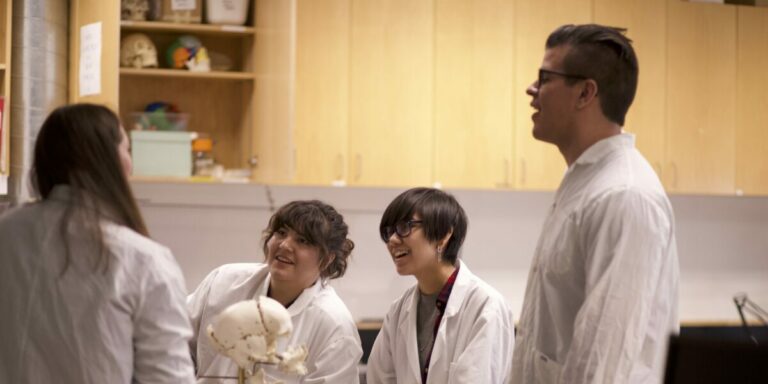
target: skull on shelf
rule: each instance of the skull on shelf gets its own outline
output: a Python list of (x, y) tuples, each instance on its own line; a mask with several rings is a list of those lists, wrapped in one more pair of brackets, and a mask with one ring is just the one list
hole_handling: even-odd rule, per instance
[(158, 66), (157, 56), (157, 52), (154, 44), (147, 35), (140, 33), (135, 33), (127, 36), (121, 41), (120, 62), (122, 67), (145, 68)]
[(149, 0), (121, 0), (121, 19), (125, 20), (142, 21), (147, 20), (147, 14), (150, 8), (149, 5)]
[(231, 305), (218, 315), (207, 328), (207, 333), (212, 344), (220, 353), (231, 358), (250, 379), (250, 383), (264, 383), (264, 371), (257, 364), (277, 365), (280, 370), (304, 376), (307, 372), (304, 362), (308, 353), (304, 346), (297, 347), (289, 347), (284, 353), (278, 353), (276, 346), (278, 339), (288, 337), (292, 331), (292, 323), (289, 313), (279, 302), (261, 295), (258, 299), (242, 301)]

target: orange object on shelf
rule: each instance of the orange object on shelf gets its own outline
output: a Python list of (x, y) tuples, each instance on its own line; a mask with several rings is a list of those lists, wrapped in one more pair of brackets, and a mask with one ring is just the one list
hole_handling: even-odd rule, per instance
[(198, 138), (194, 140), (193, 139), (192, 146), (193, 151), (198, 152), (198, 151), (205, 152), (211, 151), (213, 143), (212, 144), (212, 139), (208, 138)]

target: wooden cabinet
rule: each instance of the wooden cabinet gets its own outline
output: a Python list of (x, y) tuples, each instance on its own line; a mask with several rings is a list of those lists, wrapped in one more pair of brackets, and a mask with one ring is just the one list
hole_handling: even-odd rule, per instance
[(516, 185), (519, 189), (534, 190), (552, 190), (558, 187), (566, 168), (566, 163), (555, 145), (535, 140), (532, 135), (533, 124), (531, 118), (533, 110), (530, 106), (530, 97), (525, 94), (526, 88), (535, 81), (545, 52), (545, 42), (550, 33), (563, 24), (574, 23), (572, 24), (590, 23), (592, 16), (592, 0), (558, 0), (546, 2), (535, 0), (517, 0), (515, 12), (515, 69), (514, 88), (516, 97), (514, 111), (515, 151), (517, 158), (515, 165)]
[(666, 129), (667, 151), (665, 155), (667, 162), (664, 172), (665, 185), (669, 191), (682, 193), (733, 194), (735, 187), (736, 77), (736, 7), (722, 4), (705, 4), (668, 0), (667, 47), (667, 88)]
[(514, 63), (514, 5), (512, 1), (498, 0), (477, 2), (462, 0), (437, 0), (435, 4), (435, 77), (434, 100), (435, 125), (434, 140), (435, 149), (434, 181), (446, 187), (455, 188), (511, 188), (514, 179), (513, 166), (513, 111), (514, 101), (525, 96), (513, 87)]
[(0, 0), (0, 95), (3, 98), (2, 116), (0, 116), (0, 195), (4, 195), (8, 193), (8, 179), (10, 171), (10, 104), (11, 88), (10, 84), (11, 78), (10, 74), (11, 68), (11, 34), (12, 0)]
[(433, 147), (433, 19), (432, 2), (412, 1), (305, 0), (296, 2), (296, 70), (295, 111), (289, 114), (295, 121), (294, 135), (296, 169), (294, 182), (301, 184), (373, 186), (405, 186), (430, 184), (432, 179)]
[(409, 186), (430, 184), (432, 179), (433, 151), (434, 49), (434, 3), (430, 1), (397, 0), (383, 1), (353, 0), (351, 16), (350, 56), (349, 147), (350, 171), (349, 184), (363, 186)]
[(765, 144), (768, 140), (768, 70), (768, 8), (754, 7), (738, 7), (737, 60), (736, 97), (736, 191), (749, 195), (768, 195), (768, 155), (765, 149)]
[(640, 73), (636, 97), (627, 114), (624, 129), (628, 132), (636, 134), (636, 146), (651, 164), (660, 177), (665, 158), (665, 142), (666, 122), (665, 118), (666, 98), (666, 38), (667, 34), (666, 15), (667, 0), (594, 0), (594, 23), (623, 28), (627, 29), (626, 34), (631, 40), (640, 64)]
[(297, 8), (296, 71), (295, 138), (296, 168), (295, 181), (300, 184), (323, 185), (346, 185), (348, 174), (349, 87), (350, 49), (349, 43), (350, 35), (351, 0), (299, 0)]
[[(707, 194), (768, 194), (768, 158), (761, 149), (768, 112), (764, 112), (767, 64), (765, 9), (749, 7), (736, 6), (669, 0), (479, 0), (252, 0), (247, 26), (236, 28), (184, 24), (119, 22), (119, 1), (76, 0), (71, 3), (71, 101), (103, 102), (118, 110), (124, 119), (151, 101), (166, 100), (191, 113), (190, 129), (208, 133), (216, 139), (214, 157), (228, 168), (252, 168), (254, 181), (269, 183), (401, 187), (438, 184), (450, 188), (510, 188), (528, 190), (554, 190), (559, 184), (567, 165), (555, 146), (533, 139), (530, 99), (525, 93), (542, 61), (546, 37), (561, 24), (593, 22), (626, 28), (638, 54), (641, 69), (637, 95), (627, 117), (625, 129), (637, 134), (637, 146), (660, 175), (669, 192)], [(232, 57), (233, 71), (200, 74), (166, 69), (119, 69), (119, 36), (136, 32), (146, 33), (155, 41), (161, 56), (171, 40), (182, 34), (194, 34), (210, 49)], [(80, 97), (77, 82), (79, 32), (81, 25), (102, 21), (103, 49), (100, 95)], [(3, 89), (7, 93), (9, 73), (5, 69)]]
[[(71, 3), (71, 44), (70, 101), (103, 103), (118, 111), (126, 128), (131, 129), (132, 113), (143, 111), (147, 104), (158, 101), (170, 102), (189, 115), (188, 130), (207, 134), (214, 140), (213, 157), (227, 168), (247, 168), (256, 152), (254, 137), (258, 129), (254, 124), (256, 67), (254, 59), (257, 27), (253, 26), (255, 7), (251, 4), (249, 22), (247, 26), (225, 26), (202, 24), (187, 24), (150, 21), (120, 21), (120, 1), (76, 0)], [(101, 64), (101, 92), (95, 95), (81, 96), (78, 82), (79, 60), (79, 44), (81, 27), (94, 22), (101, 22), (102, 49)], [(166, 62), (167, 50), (176, 39), (184, 35), (195, 36), (209, 52), (209, 56), (222, 55), (230, 61), (230, 69), (218, 69), (214, 66), (210, 72), (193, 72), (173, 68)], [(159, 68), (124, 68), (119, 65), (120, 40), (134, 32), (148, 35), (157, 49)]]

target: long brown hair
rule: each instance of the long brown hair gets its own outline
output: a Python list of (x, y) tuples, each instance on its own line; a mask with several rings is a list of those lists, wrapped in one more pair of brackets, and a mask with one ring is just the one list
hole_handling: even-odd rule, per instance
[(66, 250), (66, 256), (63, 273), (67, 268), (71, 258), (69, 234), (71, 229), (83, 230), (97, 244), (99, 252), (93, 268), (103, 264), (108, 269), (107, 252), (100, 223), (105, 219), (127, 227), (147, 237), (149, 235), (122, 167), (118, 151), (122, 137), (120, 121), (116, 114), (104, 106), (91, 104), (75, 104), (58, 108), (47, 117), (40, 130), (36, 141), (32, 174), (32, 183), (42, 199), (46, 200), (56, 185), (67, 185), (72, 193), (60, 226)]

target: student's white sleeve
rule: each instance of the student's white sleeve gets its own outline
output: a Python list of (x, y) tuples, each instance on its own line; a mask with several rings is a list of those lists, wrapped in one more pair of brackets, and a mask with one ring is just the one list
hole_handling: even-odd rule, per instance
[(476, 383), (506, 383), (509, 379), (511, 374), (512, 354), (514, 347), (514, 325), (511, 312), (503, 303), (490, 303), (473, 324), (467, 345), (451, 367), (448, 383), (453, 384)]
[(393, 349), (393, 339), (395, 336), (393, 327), (396, 327), (393, 322), (397, 320), (391, 316), (391, 310), (385, 318), (382, 327), (375, 340), (367, 365), (367, 369), (366, 380), (368, 384), (396, 384), (396, 373), (394, 364)]
[(150, 272), (141, 278), (141, 296), (134, 320), (134, 383), (193, 383), (195, 379), (188, 346), (188, 341), (192, 334), (185, 299), (186, 293), (181, 272), (170, 251), (166, 250), (154, 258), (156, 265), (152, 266)]
[(215, 269), (206, 276), (193, 293), (187, 297), (186, 302), (189, 313), (191, 324), (193, 334), (189, 341), (189, 347), (193, 359), (196, 363), (197, 344), (198, 340), (201, 334), (205, 335), (205, 330), (201, 330), (201, 319), (206, 308), (209, 293), (219, 273), (219, 269)]
[(306, 376), (302, 379), (302, 383), (311, 384), (321, 384), (344, 383), (355, 384), (359, 383), (359, 374), (358, 367), (362, 354), (362, 350), (359, 340), (350, 335), (346, 335), (337, 338), (327, 345), (319, 355), (319, 357), (315, 363), (317, 369)]

